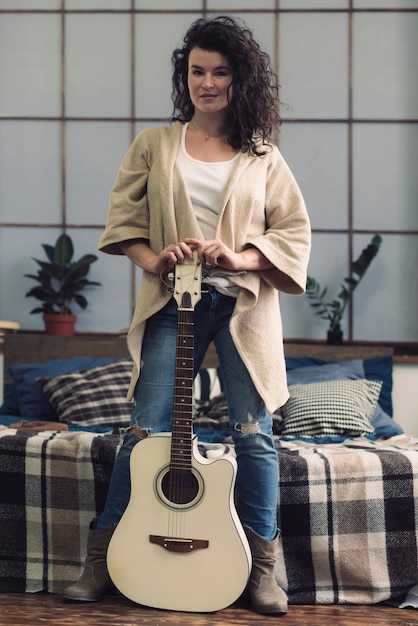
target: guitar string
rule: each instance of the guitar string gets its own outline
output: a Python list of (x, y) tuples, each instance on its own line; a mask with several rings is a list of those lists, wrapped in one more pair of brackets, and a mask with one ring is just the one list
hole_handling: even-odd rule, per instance
[[(194, 285), (197, 281), (198, 265), (190, 265), (190, 272), (183, 272), (184, 287), (180, 290), (184, 293), (191, 293), (195, 289)], [(185, 530), (184, 525), (186, 517), (180, 508), (175, 516), (177, 524), (176, 533), (176, 537), (184, 537)], [(176, 502), (180, 502), (181, 500), (180, 496), (184, 488), (185, 475), (181, 472), (177, 475), (176, 496)], [(193, 356), (193, 344), (191, 345), (191, 354), (189, 347), (183, 348), (180, 345), (180, 358), (187, 362), (187, 359)], [(179, 311), (180, 320), (184, 325), (185, 321), (183, 318), (188, 318), (186, 311)], [(192, 438), (191, 424), (187, 435), (190, 439), (188, 445), (192, 445), (191, 436)], [(188, 415), (189, 419), (191, 419), (193, 415)], [(186, 399), (191, 402), (191, 397)], [(183, 430), (185, 426), (183, 422), (182, 426)]]
[[(176, 466), (176, 470), (173, 475), (173, 491), (171, 500), (179, 505), (182, 501), (181, 494), (184, 488), (183, 482), (184, 480), (184, 474)], [(185, 530), (183, 524), (184, 516), (180, 507), (174, 510), (172, 517), (173, 524), (172, 527), (172, 536), (183, 537)], [(184, 348), (179, 341), (178, 348), (178, 352), (177, 357), (180, 361), (175, 366), (183, 368), (183, 364), (187, 364), (187, 360), (190, 356), (189, 348)], [(178, 310), (179, 321), (179, 327), (181, 330), (181, 336), (184, 336), (184, 330), (186, 311)], [(180, 401), (183, 396), (179, 396), (179, 388), (176, 386), (176, 416), (179, 420), (184, 416), (180, 416), (178, 412), (180, 409)], [(175, 426), (177, 439), (184, 432), (179, 432), (179, 428), (183, 431), (185, 425), (181, 422)], [(184, 293), (190, 289), (190, 283), (183, 289), (181, 285), (180, 292)], [(181, 460), (176, 457), (176, 465)], [(181, 372), (182, 376), (184, 379), (184, 372)], [(185, 280), (190, 279), (186, 275)], [(178, 439), (175, 444), (178, 445)]]
[[(172, 490), (170, 497), (171, 502), (178, 503), (178, 509), (174, 505), (169, 511), (169, 530), (170, 536), (179, 538), (185, 536), (185, 530), (184, 526), (185, 516), (180, 507), (181, 500), (180, 496), (184, 488), (184, 477), (182, 473), (175, 472), (170, 481), (170, 490)], [(183, 296), (186, 293), (195, 292), (194, 295), (200, 295), (199, 291), (196, 292), (196, 286), (200, 291), (199, 268), (198, 262), (190, 266), (190, 272), (186, 271), (189, 266), (182, 265), (179, 272), (175, 273), (175, 277), (174, 290)], [(177, 357), (181, 360), (187, 361), (190, 357), (190, 347), (183, 348), (178, 344), (177, 351)], [(185, 311), (178, 309), (178, 319), (180, 324), (185, 322), (183, 321)], [(191, 438), (189, 442), (191, 453), (193, 455), (192, 446), (192, 439), (193, 433), (189, 431), (188, 434)], [(179, 290), (177, 289), (178, 281), (184, 281)], [(186, 398), (190, 403), (192, 399), (192, 392), (190, 389), (190, 398)], [(175, 401), (178, 401), (177, 390), (175, 390)], [(192, 357), (194, 353), (194, 347), (192, 343)], [(176, 370), (179, 364), (176, 361)], [(182, 273), (182, 277), (176, 275)], [(192, 415), (189, 415), (189, 419), (192, 419)], [(176, 375), (176, 383), (178, 377)]]
[[(181, 503), (185, 499), (181, 497), (181, 495), (184, 489), (184, 479), (185, 481), (184, 469), (181, 462), (180, 465), (183, 467), (175, 473), (175, 482), (174, 486), (175, 500), (176, 503)], [(183, 526), (184, 516), (180, 508), (176, 511), (175, 518), (176, 523), (175, 534), (178, 537), (184, 537), (185, 530)], [(181, 362), (181, 367), (183, 367), (183, 361), (187, 366), (187, 360), (190, 356), (189, 349), (180, 347), (179, 350), (179, 358)], [(185, 426), (184, 419), (184, 413), (180, 414), (182, 415), (176, 414), (180, 422), (177, 426), (181, 431), (177, 430), (177, 437), (184, 437)], [(183, 326), (184, 324), (183, 318), (186, 313), (182, 311), (180, 313), (181, 319), (180, 321)], [(183, 395), (177, 397), (177, 403), (179, 408), (179, 403)], [(184, 451), (184, 441), (181, 442)], [(188, 439), (187, 446), (191, 443)], [(181, 460), (177, 458), (177, 464)], [(186, 434), (189, 438), (189, 433)], [(180, 443), (177, 440), (177, 445)], [(182, 372), (184, 378), (184, 371), (183, 373)]]

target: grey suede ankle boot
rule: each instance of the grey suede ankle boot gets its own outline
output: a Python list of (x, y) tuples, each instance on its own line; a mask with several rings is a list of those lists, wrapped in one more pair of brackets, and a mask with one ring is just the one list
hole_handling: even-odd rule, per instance
[(248, 527), (244, 527), (245, 532), (250, 546), (252, 557), (252, 569), (247, 588), (251, 601), (252, 607), (256, 612), (265, 614), (286, 613), (288, 609), (288, 599), (286, 594), (277, 584), (274, 573), (274, 567), (278, 545), (278, 535), (275, 540), (269, 541), (264, 539)]
[(92, 602), (101, 600), (105, 594), (113, 588), (113, 584), (108, 573), (106, 560), (107, 550), (109, 543), (115, 528), (114, 525), (101, 530), (96, 530), (97, 518), (91, 522), (87, 542), (87, 554), (84, 569), (79, 580), (64, 590), (64, 598), (75, 601)]

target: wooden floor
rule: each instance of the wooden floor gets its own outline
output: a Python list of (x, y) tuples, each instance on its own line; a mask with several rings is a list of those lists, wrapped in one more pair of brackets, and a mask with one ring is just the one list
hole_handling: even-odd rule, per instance
[(137, 625), (160, 626), (206, 626), (217, 625), (228, 626), (239, 625), (243, 626), (277, 624), (288, 626), (405, 626), (418, 625), (418, 611), (403, 610), (385, 606), (289, 606), (289, 612), (284, 616), (268, 616), (255, 614), (242, 602), (222, 611), (210, 614), (183, 613), (155, 610), (138, 606), (121, 596), (111, 596), (99, 603), (76, 603), (64, 601), (59, 595), (43, 593), (37, 594), (0, 594), (0, 626), (31, 626), (41, 624), (52, 626), (66, 625), (89, 626), (130, 626)]

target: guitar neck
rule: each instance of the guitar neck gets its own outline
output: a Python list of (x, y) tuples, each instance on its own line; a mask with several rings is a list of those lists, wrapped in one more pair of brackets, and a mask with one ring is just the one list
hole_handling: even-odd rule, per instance
[(178, 328), (176, 352), (176, 365), (174, 399), (172, 431), (171, 466), (173, 470), (190, 470), (192, 462), (193, 414), (193, 381), (194, 359), (194, 332), (193, 309), (187, 308), (178, 308)]
[(201, 297), (200, 284), (202, 268), (196, 249), (193, 253), (193, 259), (185, 259), (184, 262), (175, 266), (175, 281), (173, 293), (178, 305), (178, 321), (176, 355), (175, 382), (172, 428), (171, 463), (171, 471), (181, 473), (185, 471), (191, 473), (192, 464), (193, 416), (193, 384), (194, 362), (194, 307)]

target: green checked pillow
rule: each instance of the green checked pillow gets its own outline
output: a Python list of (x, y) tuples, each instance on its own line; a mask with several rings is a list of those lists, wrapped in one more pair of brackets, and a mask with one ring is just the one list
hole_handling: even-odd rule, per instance
[(53, 377), (41, 377), (36, 379), (55, 411), (59, 420), (63, 422), (90, 427), (99, 425), (112, 427), (129, 425), (132, 404), (127, 399), (127, 393), (130, 381), (133, 364), (131, 359), (122, 359), (117, 361), (101, 366), (60, 375)]
[(285, 437), (296, 437), (311, 438), (345, 436), (358, 436), (374, 433), (374, 428), (369, 421), (376, 408), (382, 385), (381, 381), (362, 379), (354, 380), (337, 380), (304, 384), (289, 385), (289, 392), (290, 396), (287, 402), (282, 408), (284, 427), (281, 435)]

